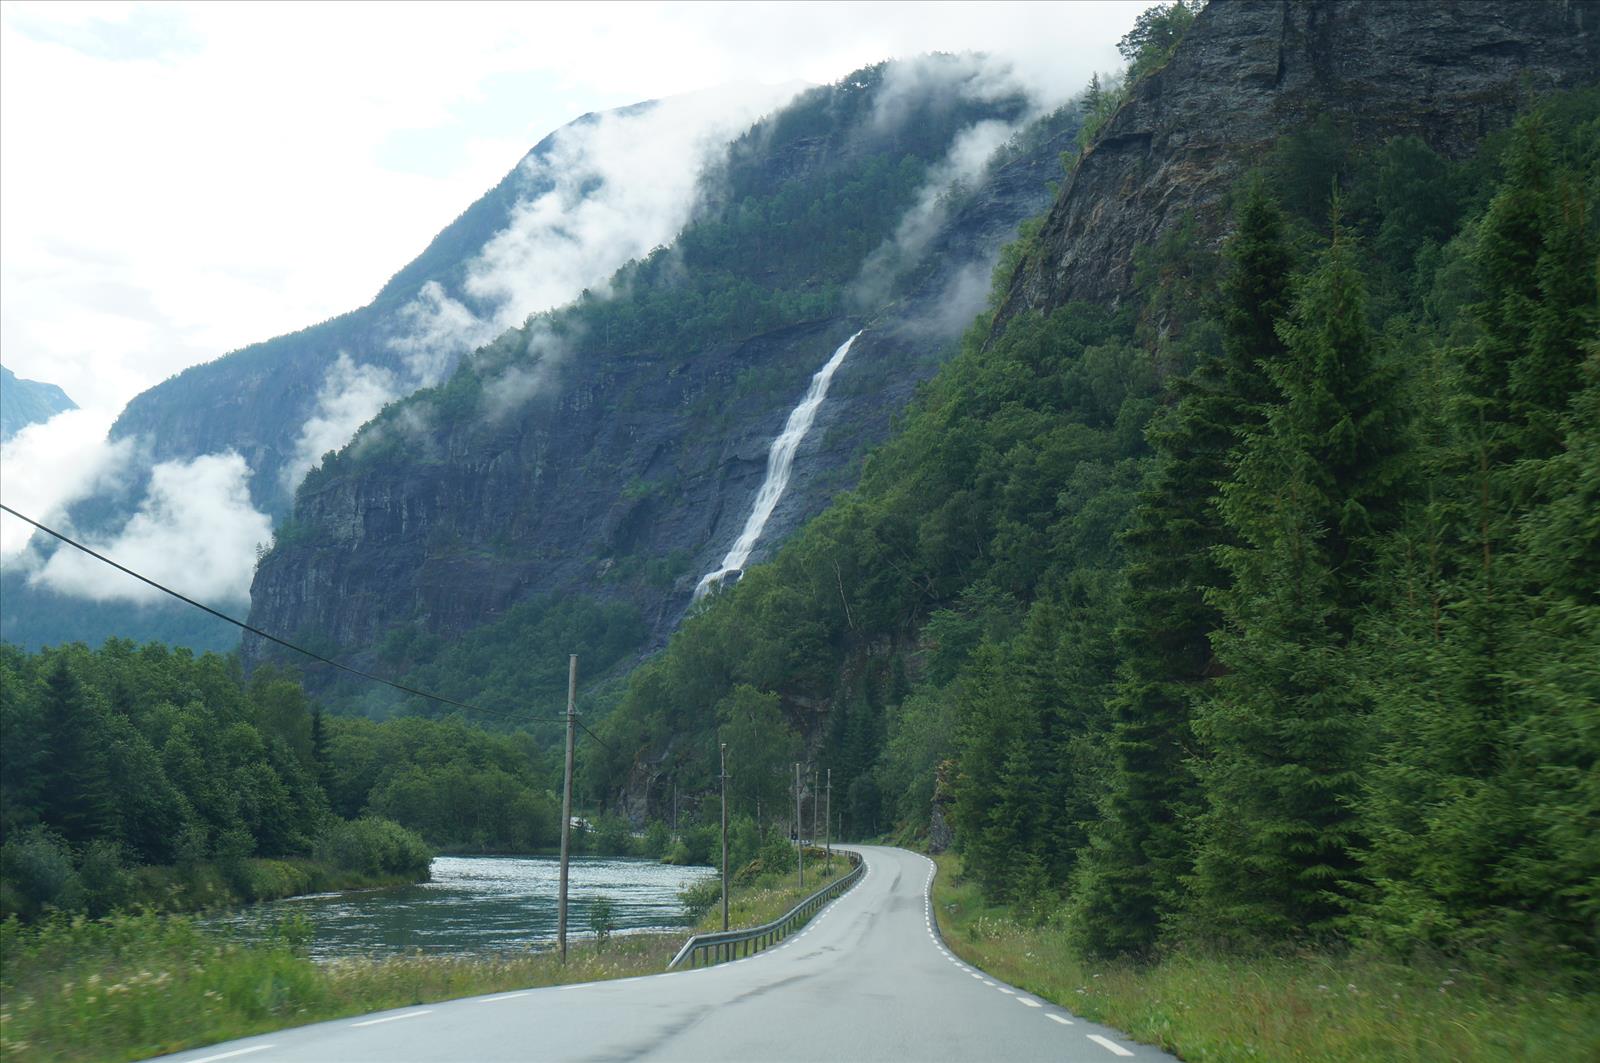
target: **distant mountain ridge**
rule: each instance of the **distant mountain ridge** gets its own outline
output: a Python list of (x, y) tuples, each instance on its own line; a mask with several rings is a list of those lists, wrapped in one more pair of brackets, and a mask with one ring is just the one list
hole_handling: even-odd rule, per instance
[(28, 425), (45, 422), (58, 413), (78, 408), (59, 385), (18, 378), (10, 369), (0, 366), (0, 440), (9, 440)]

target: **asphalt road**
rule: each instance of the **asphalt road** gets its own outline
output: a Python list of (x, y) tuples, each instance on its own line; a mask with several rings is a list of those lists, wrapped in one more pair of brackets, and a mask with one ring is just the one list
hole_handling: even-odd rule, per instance
[(1110, 1029), (1092, 1024), (964, 964), (944, 947), (933, 925), (929, 897), (933, 863), (919, 855), (893, 848), (858, 847), (869, 867), (864, 879), (783, 944), (740, 961), (668, 974), (499, 994), (409, 1008), (291, 1029), (164, 1057), (189, 1063), (229, 1060), (268, 1063), (285, 1060), (343, 1063), (422, 1061), (617, 1061), (622, 1060), (757, 1061), (1094, 1061), (1174, 1059)]

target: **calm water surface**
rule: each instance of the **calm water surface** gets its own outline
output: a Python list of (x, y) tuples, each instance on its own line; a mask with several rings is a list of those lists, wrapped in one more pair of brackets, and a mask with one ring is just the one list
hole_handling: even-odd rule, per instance
[[(231, 927), (247, 939), (264, 936), (275, 922), (289, 914), (305, 915), (316, 928), (312, 957), (325, 960), (348, 955), (421, 951), (435, 953), (508, 951), (553, 943), (556, 931), (559, 861), (552, 857), (438, 857), (433, 861), (431, 882), (393, 889), (309, 896), (260, 904), (204, 921), (209, 925)], [(570, 863), (568, 935), (583, 936), (589, 934), (589, 905), (600, 895), (611, 899), (617, 931), (676, 928), (688, 923), (677, 894), (689, 884), (714, 875), (713, 869), (676, 867), (649, 861), (575, 857)]]

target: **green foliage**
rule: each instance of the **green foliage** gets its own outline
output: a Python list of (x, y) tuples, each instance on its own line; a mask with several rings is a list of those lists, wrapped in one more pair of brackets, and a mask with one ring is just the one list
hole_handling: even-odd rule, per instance
[(1129, 63), (1127, 78), (1131, 81), (1161, 66), (1169, 58), (1203, 6), (1205, 0), (1172, 0), (1148, 8), (1136, 18), (1134, 27), (1118, 41), (1118, 49), (1123, 58)]
[(419, 835), (389, 820), (376, 817), (365, 817), (354, 821), (337, 821), (330, 823), (316, 839), (313, 848), (315, 857), (335, 867), (373, 877), (404, 876), (425, 880), (433, 855), (432, 851)]
[[(1305, 939), (1368, 941), (1413, 953), (1437, 950), (1583, 980), (1594, 969), (1596, 930), (1596, 615), (1600, 538), (1597, 457), (1595, 222), (1580, 191), (1600, 188), (1600, 153), (1581, 143), (1600, 106), (1593, 91), (1558, 99), (1504, 140), (1504, 161), (1448, 161), (1409, 138), (1363, 149), (1331, 118), (1283, 141), (1230, 200), (1237, 223), (1219, 266), (1191, 223), (1136, 255), (1138, 291), (1114, 317), (1090, 306), (1014, 315), (997, 331), (987, 314), (866, 465), (859, 487), (686, 621), (665, 652), (632, 675), (605, 732), (620, 753), (589, 759), (591, 778), (618, 781), (640, 757), (665, 757), (664, 779), (704, 791), (715, 784), (711, 706), (751, 703), (803, 735), (833, 779), (846, 836), (929, 825), (937, 801), (973, 881), (1093, 955), (1152, 955), (1197, 940), (1246, 948)], [(995, 290), (1006, 291), (1026, 242), (1004, 257)]]

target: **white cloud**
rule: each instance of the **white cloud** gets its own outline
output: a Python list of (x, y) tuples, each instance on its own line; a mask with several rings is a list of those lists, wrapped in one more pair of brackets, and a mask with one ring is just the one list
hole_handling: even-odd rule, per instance
[(464, 294), (484, 309), (480, 314), (430, 283), (405, 311), (410, 333), (396, 339), (393, 345), (407, 356), (419, 385), (434, 382), (452, 359), (525, 322), (531, 315), (570, 302), (586, 288), (598, 293), (618, 266), (672, 240), (688, 219), (703, 172), (739, 133), (792, 97), (800, 85), (783, 86), (741, 85), (664, 99), (649, 107), (607, 113), (558, 131), (549, 150), (524, 162), (524, 179), (540, 193), (515, 205), (509, 224), (490, 239), (468, 269)]
[[(106, 433), (112, 418), (101, 411), (79, 409), (62, 412), (44, 422), (29, 425), (0, 446), (0, 497), (12, 508), (46, 524), (58, 521), (66, 505), (101, 487), (116, 482), (133, 452), (132, 441), (106, 442)], [(0, 514), (0, 557), (12, 558), (22, 550), (32, 533), (31, 527), (7, 514)]]
[(294, 456), (281, 472), (281, 483), (285, 493), (292, 493), (309, 470), (319, 463), (326, 453), (343, 448), (360, 426), (378, 414), (387, 403), (399, 397), (400, 389), (396, 374), (385, 368), (367, 364), (358, 365), (342, 351), (325, 374), (319, 393), (316, 411), (302, 427), (295, 448)]
[[(190, 597), (207, 602), (241, 602), (247, 600), (256, 548), (271, 539), (271, 521), (251, 505), (247, 484), (249, 468), (240, 454), (230, 452), (206, 455), (189, 462), (163, 462), (153, 468), (149, 488), (139, 510), (115, 537), (91, 540), (86, 544), (121, 564)], [(66, 548), (56, 551), (42, 569), (31, 576), (29, 581), (62, 593), (98, 601), (120, 600), (149, 601), (162, 597), (159, 592), (76, 551)]]

